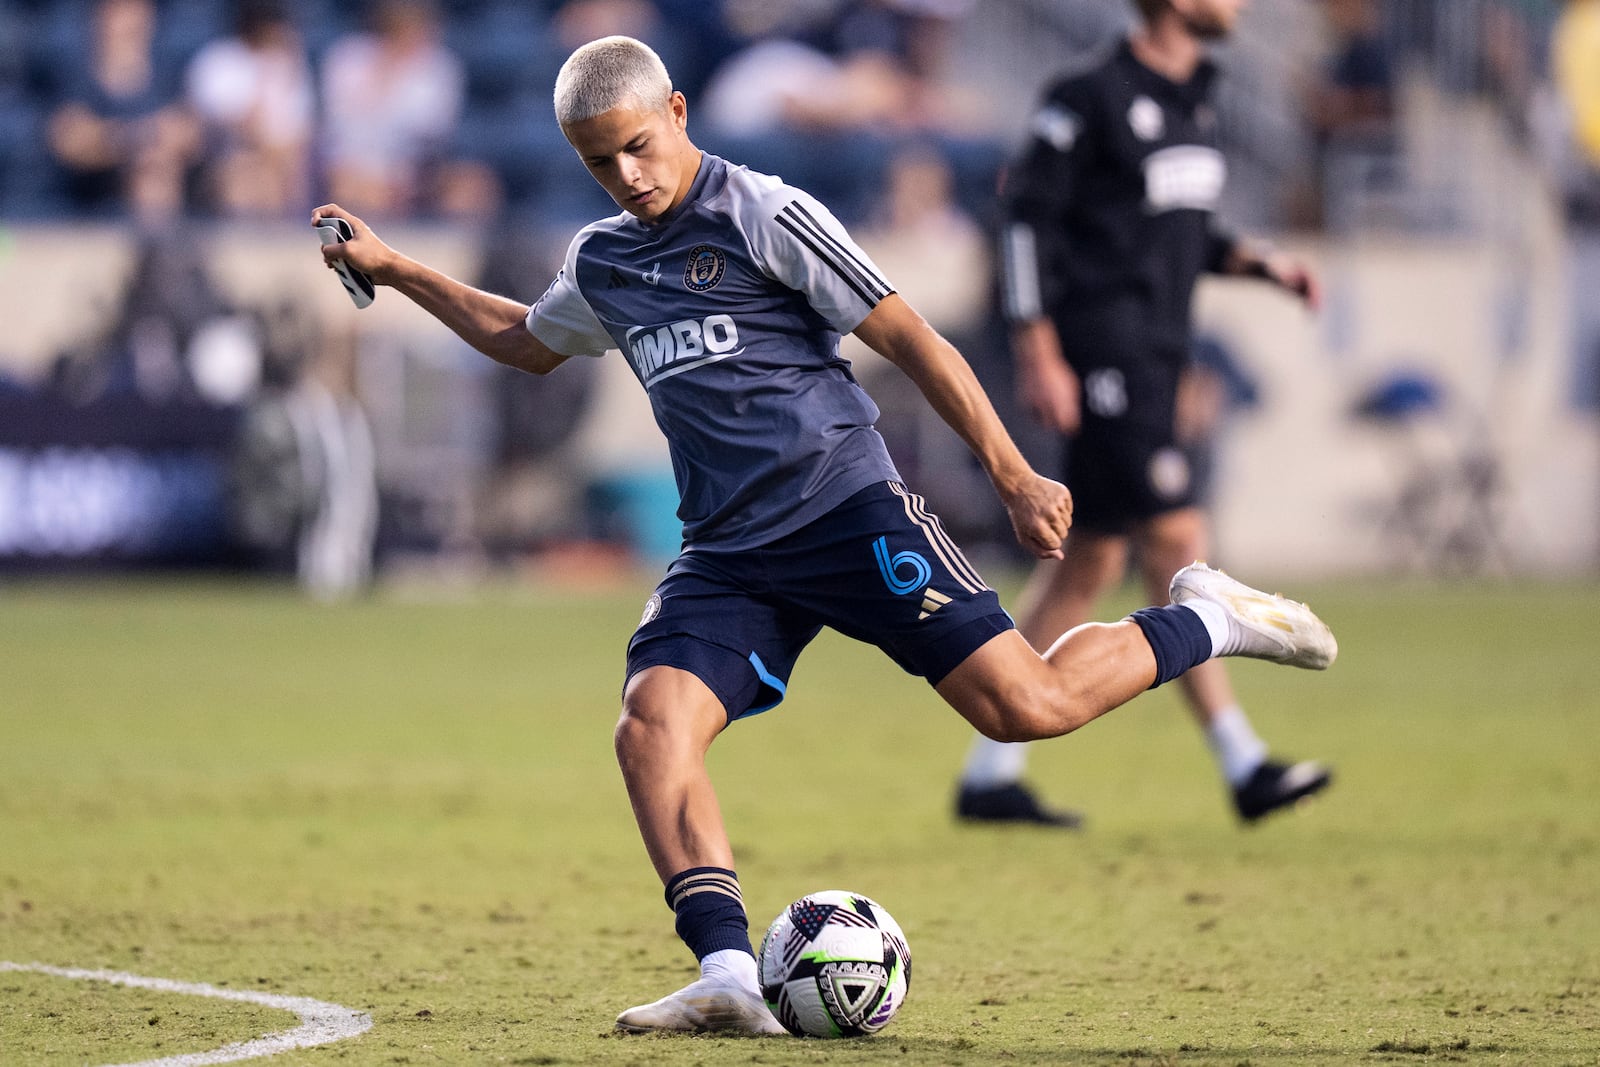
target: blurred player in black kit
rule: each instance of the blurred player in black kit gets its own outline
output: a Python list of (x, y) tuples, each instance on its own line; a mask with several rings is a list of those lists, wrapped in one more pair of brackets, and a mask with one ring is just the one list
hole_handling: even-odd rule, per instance
[[(1132, 548), (1151, 602), (1163, 603), (1167, 578), (1186, 562), (1208, 556), (1208, 523), (1186, 449), (1174, 426), (1179, 386), (1192, 346), (1192, 293), (1201, 272), (1262, 278), (1316, 308), (1317, 281), (1303, 263), (1219, 228), (1214, 215), (1227, 173), (1209, 97), (1218, 71), (1206, 55), (1207, 45), (1228, 35), (1247, 0), (1135, 0), (1140, 24), (1106, 56), (1050, 85), (1032, 121), (1027, 144), (1007, 175), (1003, 195), (1002, 293), (1015, 356), (1018, 396), (1024, 410), (1067, 439), (1064, 477), (1075, 501), (1075, 524), (1062, 559), (1041, 559), (1020, 600), (1019, 629), (1039, 649), (1092, 617), (1096, 604), (1122, 578)], [(1249, 823), (1327, 786), (1331, 773), (1319, 763), (1273, 761), (1239, 705), (1222, 662), (1212, 661), (1189, 671), (1179, 683), (1213, 750), (1240, 817)], [(969, 753), (957, 798), (957, 815), (968, 820), (1078, 825), (1076, 813), (1046, 809), (1021, 781), (1026, 748), (978, 737)]]

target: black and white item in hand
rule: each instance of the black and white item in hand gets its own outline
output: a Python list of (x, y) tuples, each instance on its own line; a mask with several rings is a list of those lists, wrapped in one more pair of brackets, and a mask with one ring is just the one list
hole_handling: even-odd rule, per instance
[[(332, 265), (357, 308), (365, 308), (373, 302), (375, 295), (375, 285), (367, 274), (341, 260), (333, 260)], [(315, 226), (322, 244), (326, 245), (345, 242), (353, 237), (353, 231), (348, 222), (340, 217), (326, 217), (318, 221)]]

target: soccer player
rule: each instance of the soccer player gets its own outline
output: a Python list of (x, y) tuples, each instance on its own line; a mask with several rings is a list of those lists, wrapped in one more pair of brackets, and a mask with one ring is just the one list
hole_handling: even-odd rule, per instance
[(1173, 606), (1145, 609), (1120, 622), (1079, 627), (1040, 657), (1018, 633), (997, 600), (921, 500), (902, 484), (873, 423), (878, 412), (836, 351), (841, 332), (851, 331), (910, 375), (938, 412), (970, 445), (1000, 493), (1021, 543), (1040, 556), (1058, 556), (1072, 516), (1067, 489), (1033, 471), (1012, 443), (965, 361), (903, 301), (825, 208), (801, 191), (698, 150), (688, 137), (686, 104), (656, 54), (632, 38), (608, 37), (571, 54), (555, 80), (555, 112), (563, 132), (590, 172), (623, 210), (578, 232), (555, 281), (532, 308), (468, 286), (395, 251), (336, 204), (317, 208), (312, 218), (346, 217), (355, 236), (324, 251), (404, 294), (487, 356), (541, 375), (566, 361), (619, 349), (646, 390), (670, 449), (681, 498), (685, 546), (653, 593), (629, 644), (615, 750), (638, 826), (683, 940), (701, 963), (701, 977), (684, 989), (619, 1015), (622, 1030), (783, 1032), (762, 1001), (734, 859), (704, 759), (708, 746), (730, 723), (778, 704), (797, 656), (824, 625), (878, 646), (906, 670), (922, 676), (984, 735), (1010, 741), (1061, 735), (1215, 655), (1246, 655), (1311, 668), (1326, 667), (1337, 651), (1331, 632), (1303, 605), (1260, 593), (1198, 563), (1173, 577)]
[[(1213, 215), (1226, 176), (1209, 95), (1217, 71), (1205, 55), (1207, 43), (1228, 35), (1246, 0), (1135, 0), (1141, 24), (1095, 65), (1054, 82), (1034, 116), (1028, 143), (1006, 179), (1001, 270), (1021, 404), (1030, 414), (1066, 438), (1063, 479), (1074, 497), (1074, 531), (1062, 558), (1042, 559), (1022, 594), (1018, 630), (1039, 649), (1092, 616), (1099, 599), (1122, 579), (1132, 549), (1150, 602), (1164, 603), (1168, 579), (1184, 562), (1208, 557), (1208, 524), (1200, 487), (1175, 421), (1179, 382), (1192, 349), (1191, 298), (1202, 271), (1264, 279), (1316, 306), (1317, 281), (1303, 263), (1223, 231)], [(1318, 762), (1276, 762), (1242, 710), (1223, 664), (1211, 661), (1186, 673), (1178, 684), (1201, 725), (1241, 820), (1252, 822), (1327, 786), (1331, 772)], [(1023, 782), (1026, 748), (977, 737), (971, 746), (956, 794), (958, 818), (1076, 826), (1077, 814), (1043, 806)]]

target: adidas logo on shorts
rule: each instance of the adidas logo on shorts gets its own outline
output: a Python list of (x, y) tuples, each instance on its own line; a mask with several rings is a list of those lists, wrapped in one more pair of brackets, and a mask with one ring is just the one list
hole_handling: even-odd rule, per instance
[(924, 589), (920, 613), (918, 617), (919, 621), (927, 618), (941, 607), (951, 602), (951, 598), (930, 586)]

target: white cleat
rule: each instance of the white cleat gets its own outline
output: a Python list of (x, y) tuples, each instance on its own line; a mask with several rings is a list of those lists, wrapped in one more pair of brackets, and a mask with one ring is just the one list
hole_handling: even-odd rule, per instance
[(1218, 655), (1256, 658), (1307, 669), (1324, 670), (1337, 658), (1337, 643), (1330, 629), (1304, 604), (1251, 588), (1198, 560), (1178, 571), (1171, 581), (1169, 595), (1174, 605), (1201, 599), (1222, 607), (1228, 619), (1228, 642)]
[(620, 1030), (635, 1033), (663, 1031), (670, 1032), (715, 1032), (754, 1035), (787, 1034), (786, 1030), (774, 1017), (759, 993), (706, 978), (701, 978), (680, 990), (652, 1003), (631, 1008), (618, 1015), (615, 1026)]

